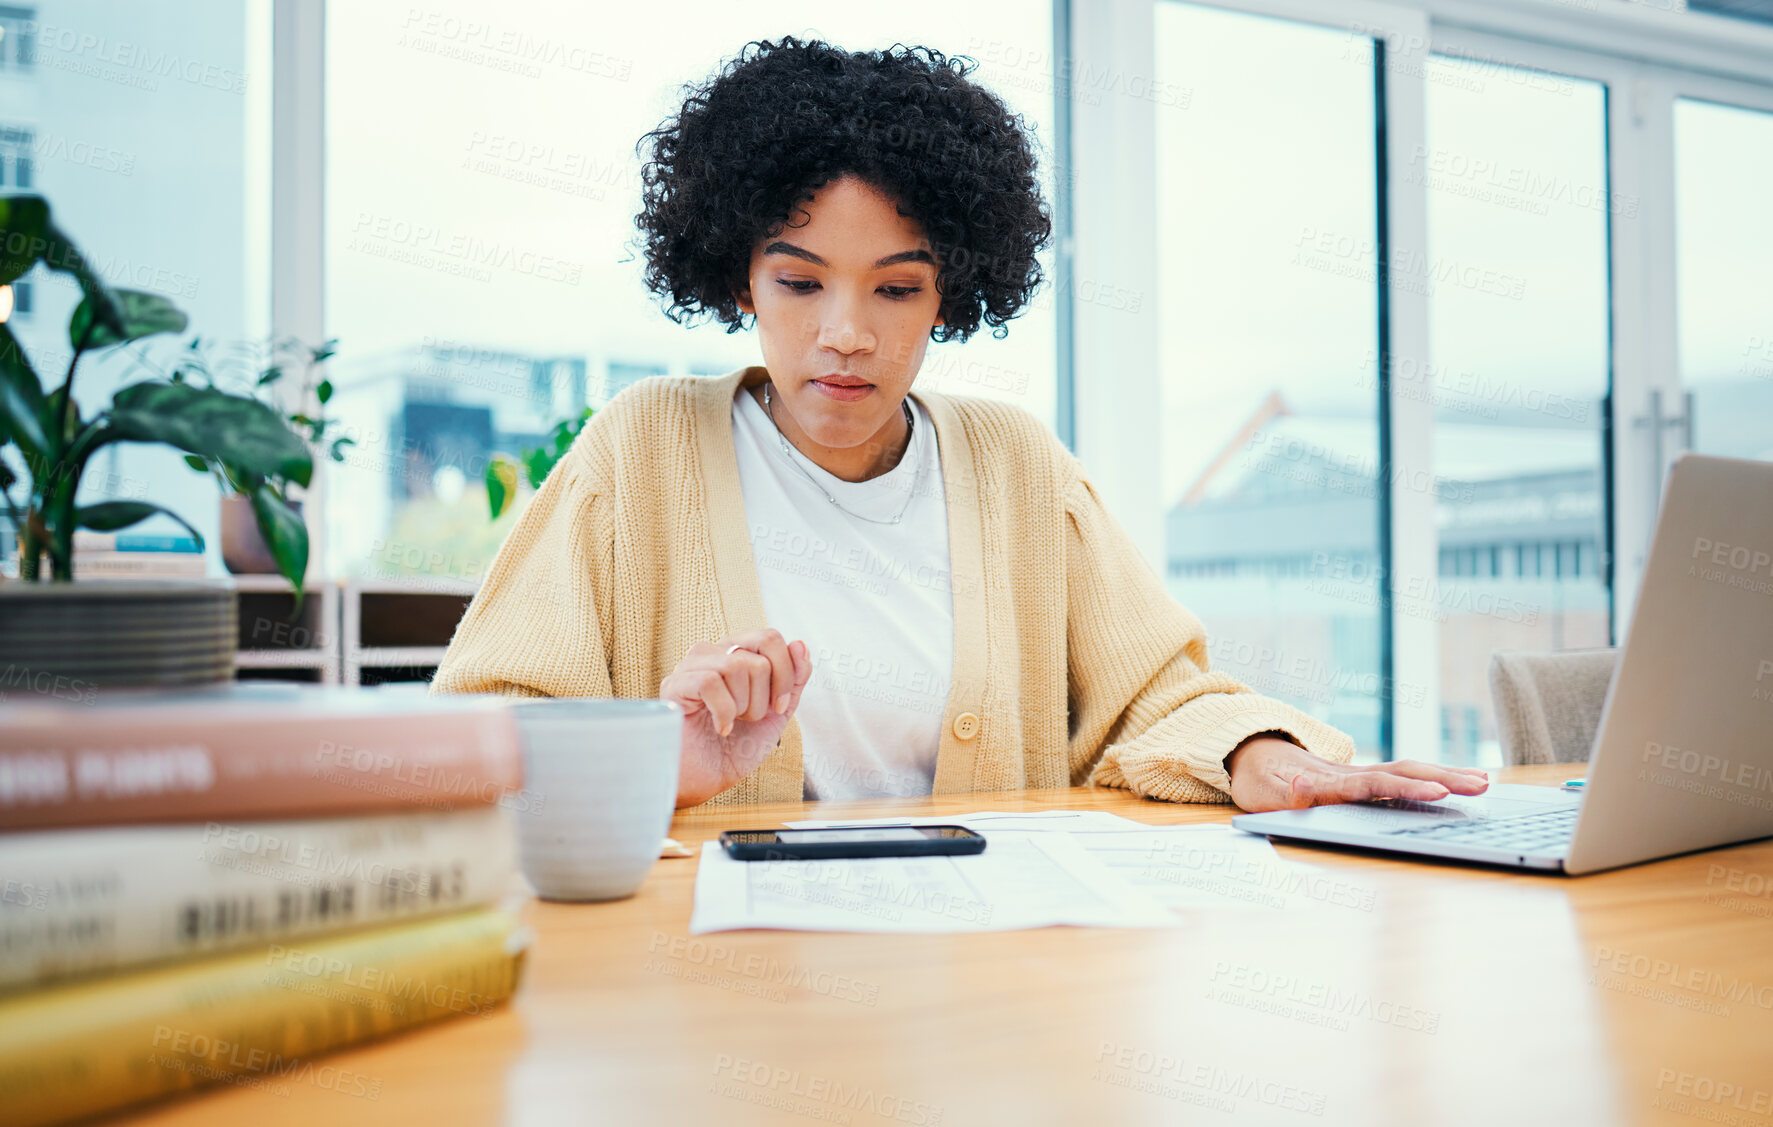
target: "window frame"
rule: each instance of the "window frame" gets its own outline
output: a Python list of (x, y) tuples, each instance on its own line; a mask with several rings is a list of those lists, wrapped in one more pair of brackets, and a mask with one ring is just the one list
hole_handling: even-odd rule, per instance
[[(1425, 246), (1427, 229), (1426, 188), (1406, 182), (1404, 159), (1425, 136), (1425, 84), (1421, 70), (1392, 67), (1383, 49), (1375, 53), (1375, 175), (1381, 281), (1375, 332), (1381, 466), (1379, 558), (1390, 583), (1430, 590), (1438, 578), (1439, 554), (1432, 492), (1390, 489), (1393, 480), (1433, 480), (1433, 403), (1397, 393), (1388, 376), (1400, 357), (1427, 362), (1428, 299), (1417, 287), (1386, 288), (1382, 280), (1390, 246)], [(1155, 318), (1142, 318), (1132, 329), (1084, 306), (1075, 312), (1076, 386), (1088, 391), (1072, 408), (1079, 427), (1076, 451), (1124, 525), (1160, 574), (1164, 574), (1163, 497), (1148, 484), (1161, 478), (1162, 414), (1142, 406), (1160, 397)], [(1073, 110), (1080, 125), (1073, 142), (1093, 127), (1099, 150), (1118, 154), (1114, 161), (1093, 161), (1077, 148), (1077, 259), (1084, 274), (1093, 261), (1126, 277), (1131, 264), (1140, 287), (1156, 291), (1156, 264), (1149, 234), (1156, 222), (1154, 155), (1129, 165), (1124, 154), (1155, 152), (1155, 113), (1137, 99), (1103, 99), (1103, 105)], [(1106, 28), (1090, 28), (1103, 9), (1073, 10), (1073, 67), (1151, 75), (1154, 68), (1154, 4), (1183, 2), (1335, 30), (1419, 49), (1429, 41), (1428, 20), (1419, 10), (1362, 0), (1111, 0)], [(1438, 628), (1428, 616), (1405, 614), (1381, 584), (1380, 684), (1396, 685), (1396, 669), (1410, 669), (1411, 699), (1381, 693), (1381, 750), (1388, 760), (1397, 748), (1440, 747)]]
[[(1380, 30), (1414, 52), (1477, 58), (1599, 82), (1606, 87), (1608, 188), (1641, 203), (1636, 223), (1609, 214), (1610, 389), (1604, 456), (1606, 554), (1600, 567), (1611, 597), (1611, 636), (1618, 645), (1627, 633), (1668, 464), (1678, 455), (1681, 394), (1676, 313), (1673, 106), (1681, 96), (1773, 113), (1773, 29), (1726, 17), (1618, 3), (1590, 10), (1548, 0), (1112, 0), (1106, 32), (1088, 26), (1099, 10), (1071, 9), (1073, 66), (1151, 61), (1151, 4), (1182, 2), (1330, 28)], [(1078, 310), (1075, 366), (1088, 377), (1060, 385), (1080, 398), (1058, 412), (1079, 419), (1077, 451), (1096, 475), (1121, 487), (1104, 491), (1155, 566), (1162, 569), (1161, 496), (1132, 484), (1156, 479), (1162, 437), (1159, 413), (1136, 410), (1140, 397), (1160, 394), (1153, 365), (1128, 374), (1127, 351), (1091, 328), (1087, 310)], [(1139, 169), (1097, 163), (1078, 155), (1077, 260), (1143, 262), (1150, 249), (1119, 233), (1152, 219), (1156, 201), (1134, 180)], [(1423, 703), (1412, 709), (1388, 697), (1384, 752), (1440, 746), (1439, 625), (1407, 614), (1387, 598), (1382, 647), (1384, 676), (1399, 668), (1429, 672)], [(1413, 576), (1435, 578), (1439, 555), (1432, 497), (1385, 488), (1382, 562), (1394, 585)], [(1400, 398), (1381, 371), (1381, 460), (1398, 473), (1433, 472), (1432, 405)], [(1382, 151), (1391, 171), (1426, 133), (1425, 88), (1420, 76), (1390, 65), (1383, 68)], [(1390, 356), (1428, 363), (1426, 298), (1404, 287), (1380, 295)], [(1426, 245), (1426, 186), (1403, 183), (1393, 170), (1381, 181), (1384, 236), (1395, 245)], [(1108, 122), (1135, 137), (1143, 122)], [(1156, 356), (1147, 342), (1137, 342), (1133, 357)], [(1154, 286), (1155, 263), (1141, 277)]]
[[(328, 0), (274, 0), (271, 13), (270, 322), (272, 337), (318, 343), (329, 339), (325, 325), (325, 47)], [(302, 499), (309, 542), (307, 582), (329, 581), (325, 573), (329, 462), (319, 457)], [(295, 392), (287, 382), (278, 386), (279, 403), (287, 412), (314, 406), (288, 401)]]
[[(1526, 67), (1601, 82), (1607, 89), (1609, 190), (1640, 203), (1637, 222), (1622, 222), (1610, 213), (1611, 335), (1610, 456), (1607, 466), (1608, 558), (1602, 569), (1609, 581), (1613, 644), (1623, 644), (1632, 616), (1669, 465), (1684, 451), (1684, 382), (1679, 367), (1676, 235), (1674, 105), (1683, 97), (1773, 113), (1773, 77), (1757, 82), (1662, 61), (1636, 59), (1454, 26), (1434, 32), (1435, 53), (1496, 58), (1505, 53)], [(1714, 69), (1723, 72), (1735, 64), (1736, 52), (1718, 54)], [(1773, 75), (1773, 30), (1765, 33), (1767, 74)], [(1732, 24), (1738, 22), (1692, 13), (1693, 18)]]

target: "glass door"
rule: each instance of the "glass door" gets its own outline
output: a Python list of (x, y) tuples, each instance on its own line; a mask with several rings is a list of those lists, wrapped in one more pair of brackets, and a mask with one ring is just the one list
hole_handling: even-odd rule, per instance
[(1679, 371), (1692, 402), (1691, 447), (1704, 453), (1773, 461), (1773, 209), (1768, 208), (1769, 185), (1773, 185), (1773, 113), (1681, 97), (1674, 105), (1676, 280)]
[(1157, 80), (1189, 92), (1184, 103), (1157, 107), (1157, 234), (1163, 410), (1162, 480), (1168, 588), (1207, 625), (1212, 666), (1351, 733), (1364, 760), (1383, 757), (1382, 601), (1379, 337), (1380, 299), (1374, 53), (1371, 40), (1347, 31), (1186, 3), (1160, 2), (1155, 11)]

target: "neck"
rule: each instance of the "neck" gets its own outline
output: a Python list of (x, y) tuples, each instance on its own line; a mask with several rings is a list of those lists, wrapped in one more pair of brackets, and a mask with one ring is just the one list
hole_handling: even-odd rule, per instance
[(828, 447), (817, 442), (804, 432), (784, 406), (781, 395), (772, 392), (769, 403), (765, 405), (763, 384), (747, 390), (772, 416), (778, 429), (791, 445), (825, 471), (844, 481), (862, 482), (887, 473), (899, 463), (908, 445), (910, 428), (904, 406), (894, 411), (884, 426), (867, 441), (852, 447)]

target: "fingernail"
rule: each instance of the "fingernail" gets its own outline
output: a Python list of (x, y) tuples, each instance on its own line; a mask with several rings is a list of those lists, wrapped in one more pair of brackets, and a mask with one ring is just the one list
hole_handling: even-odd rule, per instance
[(775, 711), (779, 714), (785, 714), (790, 699), (788, 694), (784, 693), (778, 697), (775, 703)]

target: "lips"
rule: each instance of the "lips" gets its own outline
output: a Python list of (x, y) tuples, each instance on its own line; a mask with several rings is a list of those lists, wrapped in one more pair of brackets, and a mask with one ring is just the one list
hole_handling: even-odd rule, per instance
[(846, 374), (829, 374), (810, 381), (811, 386), (830, 398), (844, 402), (852, 402), (865, 397), (874, 390), (874, 385), (858, 376)]

